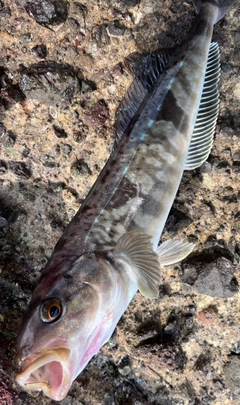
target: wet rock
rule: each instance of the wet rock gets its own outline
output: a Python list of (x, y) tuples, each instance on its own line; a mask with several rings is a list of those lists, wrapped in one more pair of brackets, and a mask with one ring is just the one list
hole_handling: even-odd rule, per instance
[(84, 160), (85, 159), (78, 159), (72, 164), (71, 168), (71, 172), (74, 176), (85, 175), (91, 175), (92, 173), (92, 172), (88, 165)]
[(9, 224), (13, 224), (24, 219), (26, 214), (23, 208), (19, 207), (14, 205), (12, 201), (10, 205), (8, 199), (1, 199), (0, 197), (0, 215), (6, 219), (7, 220)]
[[(70, 187), (66, 187), (66, 193), (70, 196), (74, 198), (76, 200), (77, 200), (79, 196), (76, 190), (75, 189)], [(84, 202), (82, 201), (84, 200), (79, 200), (80, 203)]]
[[(77, 20), (73, 18), (69, 18), (68, 21), (68, 25), (69, 25), (72, 32), (76, 31), (77, 33), (79, 30), (79, 24)], [(75, 42), (76, 44), (76, 41)]]
[(41, 45), (37, 45), (32, 48), (32, 50), (33, 54), (39, 58), (43, 59), (46, 58), (47, 54), (47, 48), (45, 44), (39, 44)]
[[(65, 399), (61, 401), (61, 405), (72, 405), (73, 401), (72, 397), (69, 395), (67, 395)], [(83, 405), (80, 403), (78, 404), (76, 405)]]
[(51, 220), (50, 225), (53, 230), (61, 229), (63, 231), (66, 226), (66, 223), (64, 221), (57, 213), (53, 212), (54, 213), (50, 213), (49, 218)]
[(22, 156), (25, 157), (29, 156), (30, 152), (30, 148), (29, 148), (26, 146), (25, 145), (23, 152), (22, 151)]
[(216, 167), (216, 171), (220, 173), (230, 172), (229, 171), (230, 165), (228, 161), (222, 161), (218, 163)]
[(55, 183), (51, 182), (49, 183), (48, 192), (51, 193), (59, 193), (66, 188), (66, 184), (62, 182), (57, 182)]
[(239, 112), (237, 115), (233, 115), (231, 118), (231, 124), (234, 130), (237, 130), (239, 134), (240, 122)]
[(163, 329), (163, 334), (162, 336), (164, 341), (177, 341), (181, 336), (181, 339), (188, 339), (188, 337), (194, 330), (193, 320), (196, 309), (193, 304), (181, 310), (176, 309), (171, 312), (169, 318), (168, 316), (167, 322)]
[(5, 174), (7, 172), (8, 168), (7, 164), (4, 160), (0, 160), (0, 174)]
[(240, 34), (238, 31), (233, 31), (232, 34), (231, 33), (234, 42), (234, 46), (235, 48), (239, 48)]
[(240, 173), (240, 161), (237, 161), (233, 163), (232, 168), (233, 173), (238, 174)]
[(236, 294), (239, 290), (238, 282), (234, 274), (236, 270), (236, 266), (229, 260), (224, 257), (220, 257), (216, 258), (216, 255), (212, 254), (203, 253), (194, 259), (194, 255), (189, 259), (189, 263), (183, 265), (184, 273), (183, 271), (182, 282), (192, 285), (195, 290), (202, 294), (206, 294), (215, 297), (223, 297), (221, 298), (231, 297)]
[[(10, 389), (4, 381), (4, 376), (5, 375), (1, 376), (2, 372), (0, 375), (0, 403), (4, 405), (13, 405), (13, 396)], [(4, 354), (4, 357), (6, 357), (6, 354)], [(4, 366), (3, 369), (4, 370), (5, 370)]]
[(195, 368), (198, 370), (204, 371), (206, 374), (209, 370), (210, 367), (211, 369), (211, 364), (212, 358), (211, 354), (208, 350), (207, 352), (203, 353), (200, 354), (197, 359), (195, 363)]
[(59, 228), (59, 223), (58, 225), (57, 221), (53, 221), (49, 223), (51, 224), (50, 225), (53, 231), (54, 230), (55, 230)]
[(91, 110), (87, 111), (84, 115), (84, 121), (87, 125), (94, 126), (101, 126), (106, 122), (109, 117), (109, 112), (108, 107), (105, 101), (103, 100), (99, 100)]
[(209, 306), (198, 314), (198, 320), (204, 325), (209, 325), (214, 324), (217, 320), (218, 316), (218, 312), (216, 307), (212, 306)]
[(5, 19), (5, 18), (9, 18), (11, 15), (11, 10), (9, 6), (8, 8), (5, 4), (4, 6), (4, 2), (1, 0), (0, 3), (0, 18)]
[(80, 81), (82, 77), (80, 72), (76, 70), (71, 66), (67, 64), (60, 64), (53, 61), (42, 61), (37, 64), (34, 64), (27, 68), (22, 67), (21, 79), (19, 84), (20, 88), (27, 98), (32, 99), (36, 99), (47, 105), (54, 105), (62, 103), (71, 102), (73, 96), (80, 91)]
[(112, 68), (111, 73), (113, 77), (118, 77), (123, 75), (124, 71), (124, 67), (122, 63), (121, 62), (117, 64)]
[(128, 7), (134, 7), (140, 3), (140, 0), (123, 0), (123, 3)]
[(32, 41), (33, 37), (31, 33), (25, 33), (27, 34), (23, 34), (20, 38), (21, 42), (24, 42), (22, 43), (27, 44)]
[(240, 162), (240, 150), (239, 150), (235, 151), (235, 153), (233, 155), (233, 160), (239, 162)]
[[(188, 306), (182, 310), (173, 310), (170, 314), (165, 324), (161, 324), (160, 315), (155, 314), (155, 316), (152, 315), (151, 319), (146, 319), (143, 323), (143, 320), (138, 328), (138, 334), (141, 334), (141, 340), (138, 345), (139, 347), (148, 345), (157, 344), (169, 345), (176, 344), (181, 339), (188, 339), (188, 336), (194, 331), (193, 320), (196, 309), (194, 304)], [(149, 334), (152, 335), (149, 338)]]
[(16, 176), (22, 179), (29, 179), (31, 176), (32, 175), (30, 167), (25, 163), (24, 162), (10, 161), (9, 164), (9, 170), (13, 172)]
[(4, 133), (2, 137), (0, 134), (0, 140), (2, 145), (6, 147), (11, 147), (15, 144), (17, 136), (14, 132), (10, 130)]
[(65, 130), (56, 125), (53, 125), (53, 127), (55, 134), (58, 138), (64, 138), (64, 139), (68, 137), (68, 136)]
[(219, 188), (219, 195), (223, 197), (228, 197), (232, 195), (234, 190), (233, 191), (233, 187), (231, 186), (227, 186), (223, 188), (221, 188), (223, 187)]
[(55, 168), (59, 167), (59, 163), (58, 162), (50, 161), (46, 161), (42, 164), (46, 167), (51, 168)]
[(55, 144), (57, 145), (54, 147), (55, 154), (56, 156), (60, 156), (61, 152), (61, 148), (59, 144)]
[(170, 10), (174, 13), (180, 13), (185, 11), (185, 8), (183, 3), (181, 2), (176, 2), (176, 4), (173, 4), (170, 9), (172, 9)]
[(97, 87), (95, 83), (95, 82), (85, 79), (82, 79), (81, 82), (81, 94), (85, 94), (86, 93), (91, 92), (97, 89)]
[(183, 351), (180, 345), (176, 344), (169, 344), (166, 346), (162, 346), (158, 353), (160, 362), (167, 365), (170, 369), (177, 371), (179, 371), (183, 370), (187, 360), (186, 356)]
[(233, 194), (227, 195), (222, 197), (221, 199), (223, 202), (232, 203), (237, 203), (238, 199), (237, 195), (234, 192)]
[(109, 44), (110, 42), (110, 38), (107, 31), (107, 25), (105, 24), (101, 24), (103, 25), (96, 26), (93, 28), (92, 33), (92, 37), (93, 41), (95, 41), (100, 48), (105, 46)]
[(25, 8), (28, 14), (38, 23), (44, 25), (58, 25), (65, 22), (68, 16), (68, 2), (65, 0), (31, 0), (26, 2)]
[(131, 362), (130, 356), (128, 354), (126, 355), (122, 358), (120, 360), (117, 365), (119, 366), (117, 367), (123, 368), (130, 364)]
[(117, 20), (113, 22), (109, 24), (108, 23), (107, 30), (110, 36), (120, 36), (124, 35), (126, 28)]
[(25, 201), (29, 201), (34, 202), (36, 199), (36, 193), (23, 182), (20, 182), (19, 185), (19, 191), (22, 195)]
[(225, 364), (224, 370), (226, 381), (227, 386), (231, 393), (231, 398), (233, 395), (235, 400), (240, 398), (240, 357), (238, 356), (230, 356), (229, 361), (226, 365)]
[(210, 162), (206, 161), (199, 169), (201, 172), (202, 173), (207, 173), (207, 174), (211, 173), (212, 169), (212, 166)]
[(68, 144), (62, 143), (60, 147), (62, 151), (63, 154), (66, 155), (70, 155), (72, 151), (72, 146)]
[(85, 32), (86, 28), (86, 19), (88, 14), (88, 10), (87, 6), (79, 2), (74, 2), (72, 5), (72, 12), (75, 18), (75, 23), (77, 23), (78, 24), (81, 31)]
[(185, 213), (173, 207), (170, 212), (167, 221), (165, 225), (165, 229), (169, 232), (170, 236), (174, 236), (183, 229), (190, 225), (192, 221)]
[(87, 125), (86, 125), (80, 120), (78, 125), (79, 127), (78, 129), (73, 132), (73, 138), (75, 142), (80, 143), (84, 140), (85, 140), (89, 131), (89, 129)]
[(134, 351), (134, 355), (138, 356), (142, 358), (149, 358), (153, 364), (154, 363), (161, 364), (169, 370), (177, 372), (181, 372), (183, 370), (187, 360), (187, 358), (178, 342), (167, 342), (161, 343), (153, 342), (149, 342), (143, 345), (139, 345)]
[(6, 236), (8, 228), (8, 222), (5, 218), (0, 216), (0, 238), (2, 238)]
[(1, 122), (0, 123), (0, 137), (1, 139), (4, 135), (6, 131), (6, 129), (5, 125)]
[(9, 77), (9, 75), (7, 71), (2, 67), (0, 67), (0, 114), (6, 110), (8, 110), (15, 103), (24, 101), (25, 97), (24, 93), (21, 90), (18, 84), (13, 84), (12, 80)]
[(234, 354), (239, 355), (240, 353), (240, 341), (238, 341), (232, 345), (231, 349), (231, 353)]

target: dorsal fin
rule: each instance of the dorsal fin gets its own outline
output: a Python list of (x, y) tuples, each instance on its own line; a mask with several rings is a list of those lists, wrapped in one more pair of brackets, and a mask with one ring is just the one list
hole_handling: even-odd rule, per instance
[(148, 90), (150, 90), (155, 84), (158, 79), (165, 69), (168, 62), (175, 48), (171, 48), (173, 49), (158, 49), (153, 52), (146, 57), (143, 68), (140, 74), (138, 75), (144, 87)]
[(187, 170), (192, 170), (202, 165), (206, 160), (212, 147), (214, 134), (219, 111), (219, 101), (218, 84), (220, 76), (220, 51), (217, 43), (212, 43), (210, 46), (202, 95), (194, 129), (192, 136), (184, 169)]
[(118, 143), (119, 139), (124, 135), (127, 128), (150, 90), (154, 85), (164, 70), (166, 65), (168, 62), (172, 52), (172, 50), (160, 50), (158, 49), (146, 57), (146, 58), (143, 64), (143, 68), (139, 74), (135, 77), (132, 83), (129, 88), (125, 94), (117, 111), (116, 116), (116, 123), (115, 125), (116, 131), (115, 143), (114, 148)]

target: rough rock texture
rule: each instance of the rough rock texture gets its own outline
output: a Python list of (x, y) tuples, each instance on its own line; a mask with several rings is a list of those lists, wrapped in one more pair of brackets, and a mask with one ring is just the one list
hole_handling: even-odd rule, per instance
[[(153, 0), (116, 0), (49, 1), (0, 0), (0, 279), (0, 405), (39, 405), (56, 403), (38, 393), (28, 395), (15, 382), (15, 368), (16, 338), (22, 316), (41, 271), (63, 230), (78, 209), (107, 159), (114, 140), (114, 115), (119, 103), (131, 81), (131, 68), (140, 64), (143, 55), (159, 46), (170, 47), (183, 37), (195, 18), (191, 1)], [(75, 381), (62, 405), (131, 405), (176, 405), (199, 404), (234, 405), (240, 403), (240, 270), (239, 266), (240, 246), (240, 120), (239, 107), (240, 103), (239, 64), (240, 57), (239, 6), (235, 6), (215, 28), (214, 37), (220, 44), (222, 65), (220, 113), (214, 146), (208, 160), (200, 170), (185, 173), (162, 238), (175, 237), (195, 242), (196, 246), (193, 254), (180, 265), (163, 270), (159, 299), (150, 302), (138, 293), (119, 323), (113, 336)]]

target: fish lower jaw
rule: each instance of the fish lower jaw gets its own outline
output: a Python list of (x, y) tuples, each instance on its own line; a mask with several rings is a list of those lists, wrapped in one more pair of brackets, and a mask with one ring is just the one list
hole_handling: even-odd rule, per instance
[[(68, 349), (62, 348), (60, 349), (51, 350), (41, 355), (31, 362), (31, 360), (27, 359), (23, 364), (23, 369), (18, 374), (16, 378), (19, 385), (26, 391), (41, 391), (50, 398), (56, 401), (60, 401), (66, 397), (72, 383), (72, 377), (70, 374), (69, 366), (70, 350)], [(27, 364), (24, 368), (24, 363)]]

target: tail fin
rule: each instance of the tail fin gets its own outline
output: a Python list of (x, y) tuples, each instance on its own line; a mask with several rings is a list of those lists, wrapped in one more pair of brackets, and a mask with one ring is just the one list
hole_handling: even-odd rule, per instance
[(224, 16), (232, 5), (234, 4), (235, 0), (193, 0), (193, 3), (197, 13), (199, 13), (200, 10), (204, 3), (210, 3), (215, 4), (218, 8), (218, 14), (215, 23), (224, 17)]

